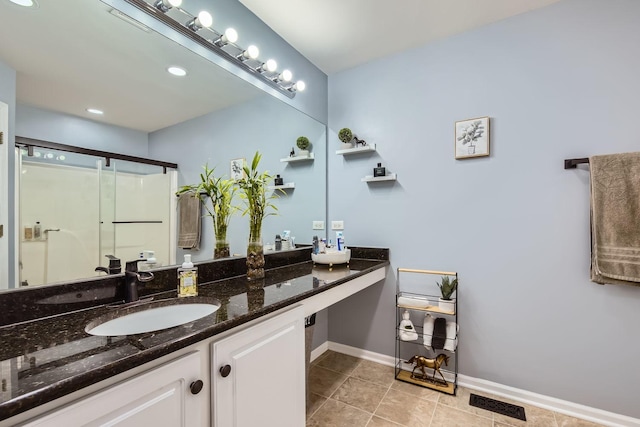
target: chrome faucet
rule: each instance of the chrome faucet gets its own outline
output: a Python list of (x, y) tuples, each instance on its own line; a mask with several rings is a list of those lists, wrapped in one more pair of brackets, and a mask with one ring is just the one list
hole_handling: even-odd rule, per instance
[(138, 272), (138, 261), (146, 261), (146, 259), (136, 259), (138, 260), (126, 262), (125, 273), (125, 303), (135, 302), (139, 300), (138, 290), (137, 287), (139, 282), (150, 282), (154, 277), (153, 273), (149, 272)]

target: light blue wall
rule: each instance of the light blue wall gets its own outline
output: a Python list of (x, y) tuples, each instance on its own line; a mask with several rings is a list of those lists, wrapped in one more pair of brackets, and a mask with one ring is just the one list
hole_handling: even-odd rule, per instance
[[(9, 248), (15, 247), (15, 237), (12, 231), (15, 227), (14, 202), (14, 175), (15, 171), (13, 149), (13, 143), (15, 135), (16, 99), (16, 71), (0, 60), (0, 101), (9, 106), (8, 117), (8, 133), (6, 141), (8, 145), (7, 162), (8, 170), (0, 172), (5, 175), (8, 185), (8, 203), (9, 209), (8, 224), (5, 225), (5, 239), (8, 239), (8, 244)], [(15, 270), (14, 266), (16, 261), (14, 251), (9, 250), (9, 272), (8, 276), (9, 284), (15, 283)], [(5, 289), (9, 287), (4, 284), (0, 284), (0, 289)]]
[[(200, 175), (206, 162), (211, 167), (216, 167), (216, 176), (224, 175), (230, 177), (230, 159), (245, 158), (249, 165), (255, 152), (260, 151), (263, 156), (259, 167), (260, 171), (267, 170), (273, 175), (280, 174), (286, 182), (294, 182), (296, 188), (274, 201), (278, 209), (278, 215), (266, 217), (263, 224), (263, 243), (274, 243), (275, 234), (287, 229), (296, 237), (296, 241), (309, 244), (314, 233), (311, 228), (313, 219), (324, 220), (326, 213), (326, 184), (325, 180), (326, 156), (326, 126), (289, 106), (269, 96), (265, 95), (252, 101), (178, 124), (150, 134), (149, 156), (178, 162), (179, 186), (200, 183)], [(245, 255), (248, 236), (248, 219), (237, 213), (231, 220), (228, 236), (232, 253)], [(303, 134), (311, 140), (315, 157), (314, 162), (284, 163), (279, 160), (287, 157), (297, 138)], [(201, 248), (194, 256), (194, 260), (212, 259), (215, 240), (210, 217), (204, 217), (203, 222)], [(177, 254), (178, 260), (182, 259), (182, 251)], [(238, 199), (235, 204), (243, 206), (242, 202)]]
[(74, 116), (25, 105), (18, 104), (16, 116), (16, 135), (91, 149), (106, 151), (141, 157), (148, 157), (148, 134), (144, 132), (107, 124)]
[[(391, 268), (386, 282), (365, 291), (329, 309), (329, 340), (389, 355), (394, 355), (395, 296), (396, 267), (458, 271), (460, 275), (460, 370), (463, 374), (639, 418), (637, 386), (640, 382), (638, 326), (640, 322), (640, 288), (593, 284), (589, 279), (590, 244), (589, 229), (589, 169), (563, 170), (563, 159), (638, 150), (640, 43), (640, 2), (632, 0), (565, 0), (554, 5), (330, 76), (329, 83), (329, 153), (333, 153), (338, 144), (336, 132), (346, 125), (379, 148), (375, 155), (351, 158), (329, 154), (329, 220), (344, 220), (347, 242), (391, 248)], [(491, 157), (454, 161), (453, 129), (455, 120), (491, 115)], [(379, 161), (399, 177), (392, 185), (359, 182)]]

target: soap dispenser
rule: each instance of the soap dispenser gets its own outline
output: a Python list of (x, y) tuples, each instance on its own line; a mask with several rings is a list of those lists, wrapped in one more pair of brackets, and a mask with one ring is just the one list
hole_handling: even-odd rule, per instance
[(178, 286), (178, 297), (198, 296), (197, 285), (197, 267), (194, 266), (191, 260), (191, 254), (184, 254), (184, 261), (182, 265), (178, 270), (178, 277), (179, 281)]
[(386, 172), (385, 167), (382, 167), (381, 163), (378, 163), (376, 168), (374, 168), (373, 172), (373, 176), (376, 177), (381, 177), (386, 175)]

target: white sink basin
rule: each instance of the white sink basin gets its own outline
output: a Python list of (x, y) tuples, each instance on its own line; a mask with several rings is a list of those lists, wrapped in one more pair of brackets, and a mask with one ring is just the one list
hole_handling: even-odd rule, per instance
[(96, 326), (88, 325), (85, 331), (91, 335), (102, 336), (118, 336), (145, 333), (156, 331), (177, 326), (191, 322), (214, 313), (220, 308), (220, 305), (207, 303), (185, 303), (151, 308), (120, 316), (112, 320), (107, 321)]

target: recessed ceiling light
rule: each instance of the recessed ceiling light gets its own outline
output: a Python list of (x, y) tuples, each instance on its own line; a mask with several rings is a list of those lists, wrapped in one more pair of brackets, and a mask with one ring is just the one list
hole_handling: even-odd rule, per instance
[(102, 111), (97, 109), (91, 108), (87, 108), (87, 112), (98, 115), (102, 115), (105, 113)]
[(167, 70), (172, 75), (181, 77), (186, 75), (187, 73), (188, 72), (184, 69), (180, 67), (174, 66), (170, 66), (172, 67), (168, 67)]
[(17, 5), (25, 7), (37, 7), (38, 5), (36, 1), (34, 0), (8, 0), (11, 2)]

